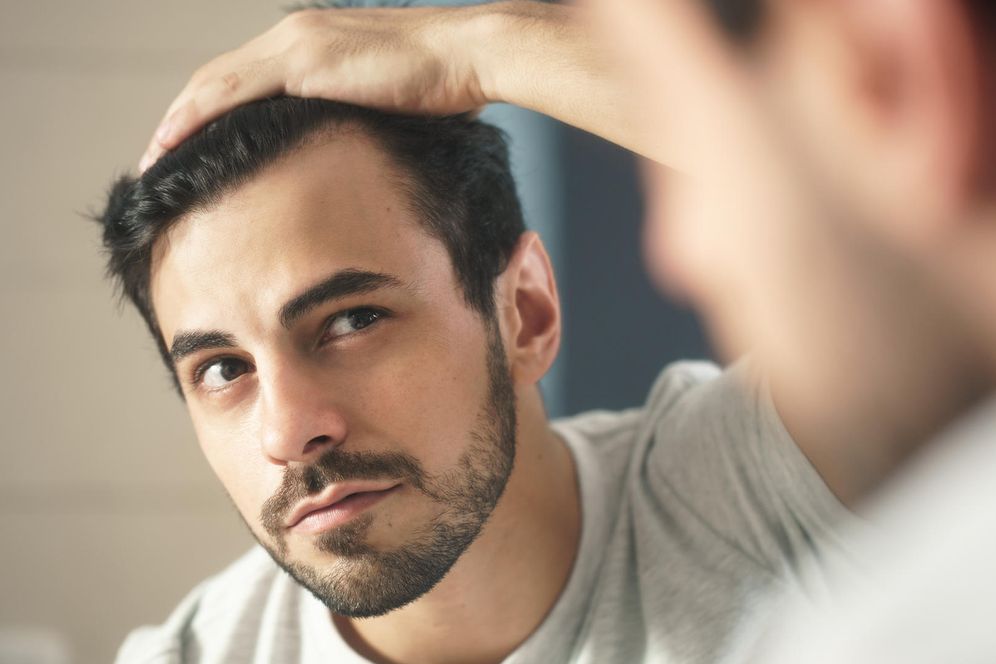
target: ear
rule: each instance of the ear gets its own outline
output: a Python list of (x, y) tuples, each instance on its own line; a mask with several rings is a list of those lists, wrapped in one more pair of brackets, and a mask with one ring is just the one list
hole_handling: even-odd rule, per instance
[(982, 109), (983, 44), (965, 2), (957, 0), (910, 2), (902, 0), (821, 0), (800, 3), (793, 0), (780, 0), (770, 34), (774, 43), (789, 47), (772, 49), (769, 64), (777, 69), (780, 62), (798, 62), (780, 67), (792, 75), (788, 85), (797, 108), (802, 105), (807, 118), (802, 130), (830, 162), (823, 164), (839, 185), (842, 181), (875, 216), (906, 226), (919, 225), (915, 232), (926, 239), (952, 220), (962, 217), (973, 196), (988, 151)]
[(535, 384), (543, 377), (555, 359), (559, 348), (561, 332), (560, 304), (551, 262), (539, 235), (530, 231), (521, 236), (505, 270), (498, 278), (497, 289), (498, 316), (509, 358), (509, 365), (514, 382), (522, 384)]

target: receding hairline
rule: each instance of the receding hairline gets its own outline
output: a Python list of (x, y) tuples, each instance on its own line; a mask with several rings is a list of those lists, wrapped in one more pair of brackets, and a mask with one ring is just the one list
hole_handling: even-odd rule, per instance
[[(166, 223), (150, 247), (149, 278), (151, 284), (156, 268), (169, 246), (171, 233), (183, 223), (222, 207), (241, 190), (276, 170), (283, 167), (306, 151), (324, 148), (345, 140), (351, 140), (367, 144), (380, 156), (388, 170), (386, 174), (390, 183), (400, 192), (403, 201), (407, 203), (410, 211), (417, 217), (419, 213), (414, 208), (410, 199), (413, 194), (411, 187), (413, 175), (405, 173), (406, 168), (399, 164), (383, 141), (379, 139), (371, 129), (355, 118), (348, 118), (342, 120), (332, 119), (307, 131), (297, 142), (289, 147), (278, 156), (268, 161), (257, 170), (244, 178), (227, 183), (208, 199), (192, 206)], [(415, 225), (430, 238), (441, 242), (441, 239), (429, 232), (425, 224), (419, 223)]]
[(243, 179), (229, 183), (207, 200), (193, 206), (168, 222), (152, 243), (150, 249), (148, 280), (148, 302), (151, 314), (162, 332), (155, 306), (156, 274), (169, 249), (173, 233), (187, 222), (191, 222), (224, 206), (239, 192), (270, 173), (287, 165), (304, 152), (326, 148), (338, 143), (349, 142), (369, 146), (386, 168), (386, 180), (398, 192), (400, 200), (412, 217), (413, 227), (428, 239), (439, 244), (445, 254), (454, 278), (459, 282), (453, 262), (445, 242), (437, 235), (431, 232), (427, 224), (420, 222), (420, 213), (413, 204), (411, 186), (413, 176), (406, 173), (406, 168), (397, 162), (386, 145), (361, 121), (352, 118), (341, 121), (332, 120), (308, 131), (299, 141)]

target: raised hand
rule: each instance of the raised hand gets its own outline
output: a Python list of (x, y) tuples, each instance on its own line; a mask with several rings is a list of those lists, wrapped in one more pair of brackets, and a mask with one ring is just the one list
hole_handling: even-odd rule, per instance
[[(503, 101), (539, 112), (602, 137), (662, 163), (682, 168), (681, 141), (671, 132), (662, 131), (661, 123), (642, 120), (641, 93), (616, 65), (612, 50), (596, 34), (586, 8), (523, 0), (462, 7), (345, 9), (305, 10), (289, 15), (269, 31), (199, 68), (170, 107), (140, 163), (143, 170), (206, 123), (243, 103), (279, 94), (323, 98), (407, 113), (450, 114), (472, 111), (490, 102)], [(667, 95), (667, 86), (657, 94)]]
[(280, 94), (324, 98), (403, 112), (449, 114), (470, 111), (490, 101), (483, 90), (475, 59), (475, 47), (482, 44), (496, 27), (496, 17), (505, 13), (525, 13), (548, 10), (539, 4), (502, 2), (503, 7), (335, 9), (307, 9), (290, 14), (268, 31), (236, 49), (219, 56), (197, 70), (169, 108), (139, 166), (143, 171), (166, 150), (173, 148), (209, 121), (246, 102)]

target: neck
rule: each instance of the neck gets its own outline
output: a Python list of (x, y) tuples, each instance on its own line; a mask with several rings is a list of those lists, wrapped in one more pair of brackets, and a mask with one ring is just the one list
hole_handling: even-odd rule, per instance
[[(837, 497), (855, 507), (943, 429), (972, 406), (990, 390), (995, 373), (987, 372), (981, 347), (961, 305), (952, 295), (955, 289), (941, 281), (938, 256), (954, 256), (947, 248), (940, 250), (936, 241), (917, 255), (917, 248), (900, 251), (871, 237), (856, 236), (843, 250), (823, 252), (827, 260), (839, 260), (820, 272), (833, 278), (814, 279), (807, 293), (813, 305), (826, 309), (806, 318), (813, 324), (807, 329), (808, 355), (800, 355), (788, 366), (807, 369), (804, 374), (787, 371), (784, 363), (772, 377), (773, 396), (787, 428)], [(968, 294), (975, 306), (996, 301), (961, 285), (957, 290)], [(828, 325), (826, 312), (834, 313)]]
[(941, 284), (951, 301), (957, 306), (960, 315), (956, 322), (969, 330), (978, 349), (979, 363), (986, 368), (991, 385), (996, 387), (996, 202), (958, 223), (951, 237), (946, 239), (941, 257), (930, 264), (934, 275)]
[(448, 662), (475, 663), (500, 662), (536, 630), (556, 602), (569, 577), (578, 546), (580, 527), (579, 495), (573, 459), (565, 445), (549, 428), (537, 388), (519, 394), (517, 445), (515, 463), (504, 492), (480, 535), (435, 588), (413, 603), (380, 617), (358, 620), (334, 616), (335, 625), (352, 648), (372, 661), (389, 663), (416, 661), (437, 664)]

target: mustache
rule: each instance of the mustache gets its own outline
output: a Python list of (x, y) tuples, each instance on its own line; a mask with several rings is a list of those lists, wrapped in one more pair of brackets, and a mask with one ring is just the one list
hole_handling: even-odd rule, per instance
[(275, 537), (279, 535), (287, 515), (297, 503), (309, 496), (319, 493), (332, 483), (354, 480), (402, 479), (421, 491), (425, 492), (426, 474), (418, 460), (410, 455), (399, 453), (378, 453), (345, 451), (332, 447), (310, 466), (287, 468), (279, 488), (261, 507), (260, 522), (266, 531)]

